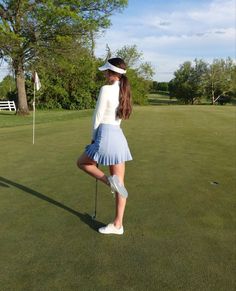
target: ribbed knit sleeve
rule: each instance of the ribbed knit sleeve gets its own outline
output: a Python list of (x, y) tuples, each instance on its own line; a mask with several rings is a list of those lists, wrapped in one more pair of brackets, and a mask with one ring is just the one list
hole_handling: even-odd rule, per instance
[(106, 86), (102, 86), (104, 87), (101, 87), (96, 105), (95, 111), (93, 117), (93, 121), (92, 136), (92, 140), (94, 140), (96, 135), (96, 131), (100, 124), (102, 120), (107, 106), (108, 98), (109, 97), (108, 94), (110, 92), (107, 92)]

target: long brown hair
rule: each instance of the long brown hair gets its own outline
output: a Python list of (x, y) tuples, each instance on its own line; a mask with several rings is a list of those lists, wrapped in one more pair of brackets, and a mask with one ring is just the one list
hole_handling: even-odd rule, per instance
[[(120, 82), (119, 105), (116, 114), (117, 117), (123, 119), (127, 119), (130, 117), (132, 110), (132, 102), (130, 85), (128, 79), (126, 75), (117, 73), (109, 70), (109, 72), (118, 76), (120, 81)], [(119, 58), (113, 58), (108, 60), (109, 63), (119, 68), (126, 70), (126, 65), (123, 59)]]

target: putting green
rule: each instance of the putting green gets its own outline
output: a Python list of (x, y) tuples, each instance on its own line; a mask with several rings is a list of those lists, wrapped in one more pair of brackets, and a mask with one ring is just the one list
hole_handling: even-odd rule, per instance
[(125, 234), (121, 236), (103, 236), (97, 233), (97, 227), (112, 220), (114, 213), (114, 200), (106, 187), (99, 184), (97, 221), (92, 221), (90, 217), (93, 212), (94, 202), (95, 180), (76, 169), (75, 162), (85, 145), (90, 142), (91, 111), (72, 112), (64, 111), (38, 111), (36, 118), (36, 143), (32, 146), (32, 117), (23, 118), (16, 116), (0, 113), (1, 154), (0, 173), (0, 216), (1, 226), (0, 247), (1, 251), (0, 270), (1, 290), (126, 290), (235, 290), (235, 181), (236, 111), (234, 106), (158, 106), (136, 107), (130, 121), (121, 123), (135, 160), (127, 163), (126, 184), (129, 194), (125, 218)]

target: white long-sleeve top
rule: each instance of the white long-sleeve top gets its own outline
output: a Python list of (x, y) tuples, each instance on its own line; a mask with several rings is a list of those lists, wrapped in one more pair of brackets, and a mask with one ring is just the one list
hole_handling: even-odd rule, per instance
[(120, 125), (121, 121), (122, 120), (116, 117), (116, 113), (119, 103), (119, 92), (120, 88), (119, 85), (120, 81), (116, 81), (111, 85), (105, 85), (101, 87), (97, 101), (96, 106), (93, 117), (93, 119), (92, 140), (94, 140), (96, 135), (96, 131), (101, 123), (105, 124)]

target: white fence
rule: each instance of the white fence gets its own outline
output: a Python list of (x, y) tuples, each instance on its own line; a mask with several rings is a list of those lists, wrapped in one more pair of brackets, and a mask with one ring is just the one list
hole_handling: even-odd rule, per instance
[(16, 111), (16, 109), (15, 102), (13, 101), (0, 101), (0, 110), (5, 110)]

